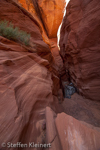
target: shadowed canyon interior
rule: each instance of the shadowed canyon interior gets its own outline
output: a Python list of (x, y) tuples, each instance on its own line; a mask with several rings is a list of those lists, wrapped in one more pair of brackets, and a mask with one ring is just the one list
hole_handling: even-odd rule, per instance
[[(0, 149), (1, 150), (44, 150), (100, 150), (100, 0), (33, 0), (0, 0)], [(8, 26), (12, 23), (12, 27), (23, 34), (25, 33), (30, 34), (29, 44), (27, 45), (19, 41), (7, 38), (7, 31), (14, 32), (9, 28), (5, 29), (1, 24), (3, 20), (8, 21)], [(5, 36), (2, 35), (4, 29)], [(21, 144), (25, 145), (21, 148)]]

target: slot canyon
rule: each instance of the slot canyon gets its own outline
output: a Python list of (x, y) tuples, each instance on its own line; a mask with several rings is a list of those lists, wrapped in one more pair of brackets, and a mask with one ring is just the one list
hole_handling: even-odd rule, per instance
[[(0, 0), (0, 150), (76, 150), (100, 150), (100, 15), (100, 0)], [(29, 44), (21, 42), (24, 38), (24, 42), (29, 37)], [(15, 39), (18, 35), (19, 39)]]

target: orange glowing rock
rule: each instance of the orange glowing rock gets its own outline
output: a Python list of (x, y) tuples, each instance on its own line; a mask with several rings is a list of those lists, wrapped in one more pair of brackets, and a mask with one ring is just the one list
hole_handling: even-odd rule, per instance
[(62, 21), (63, 16), (63, 12), (65, 5), (65, 0), (61, 0), (57, 1), (59, 0), (53, 0), (55, 1), (49, 0), (50, 1), (46, 0), (39, 0), (38, 3), (41, 13), (42, 19), (45, 25), (46, 30), (48, 34), (49, 38), (57, 37), (57, 32), (58, 28)]
[[(41, 35), (42, 33), (42, 37), (44, 41), (45, 42), (49, 45), (50, 45), (49, 40), (47, 36), (42, 23), (40, 18), (39, 13), (36, 12), (37, 9), (35, 5), (34, 7), (34, 3), (30, 0), (26, 1), (28, 0), (17, 0), (17, 3), (27, 10), (36, 20), (39, 24), (41, 28), (41, 33), (42, 31)], [(37, 3), (37, 2), (36, 1), (36, 3)]]
[[(46, 34), (47, 32), (48, 37), (51, 38), (57, 37), (57, 32), (58, 28), (62, 21), (63, 17), (63, 12), (65, 5), (65, 0), (53, 0), (55, 1), (49, 0), (50, 1), (46, 0), (37, 0), (39, 1), (33, 0), (35, 1), (27, 0), (29, 1), (25, 0), (17, 0), (19, 4), (23, 7), (35, 17), (41, 26), (42, 28), (43, 34), (42, 32), (43, 39), (45, 39), (46, 44), (48, 41), (47, 36), (46, 38)], [(45, 30), (46, 32), (45, 34)]]

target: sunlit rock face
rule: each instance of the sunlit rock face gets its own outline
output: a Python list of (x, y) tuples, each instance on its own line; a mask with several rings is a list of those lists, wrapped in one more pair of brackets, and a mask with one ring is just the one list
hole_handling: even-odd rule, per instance
[(46, 0), (27, 0), (29, 1), (25, 0), (17, 0), (19, 4), (27, 10), (33, 15), (36, 16), (36, 14), (37, 16), (36, 11), (38, 11), (38, 16), (41, 20), (40, 23), (42, 20), (43, 27), (45, 30), (47, 34), (50, 38), (57, 37), (57, 31), (60, 24), (63, 18), (63, 12), (65, 5), (65, 0), (53, 0), (55, 1), (49, 0), (50, 1)]
[(57, 35), (57, 31), (60, 24), (62, 20), (63, 16), (63, 12), (65, 5), (65, 0), (52, 0), (54, 1), (50, 0), (38, 0), (38, 4), (40, 9), (43, 21), (44, 21), (45, 27), (49, 37), (51, 38), (52, 37), (56, 37)]
[(65, 64), (66, 70), (70, 71), (69, 72), (70, 78), (71, 80), (75, 85), (78, 89), (81, 94), (90, 99), (95, 100), (100, 100), (100, 16), (100, 1), (98, 0), (85, 0), (83, 1), (79, 0), (73, 1), (75, 0), (71, 0), (68, 5), (66, 9), (66, 14), (63, 20), (62, 26), (61, 28), (60, 41), (59, 46), (60, 44), (60, 52), (63, 58)]
[(39, 25), (41, 28), (41, 32), (44, 42), (46, 42), (49, 46), (50, 44), (50, 43), (45, 30), (43, 26), (43, 24), (40, 18), (40, 15), (37, 11), (37, 1), (33, 0), (16, 0), (15, 2), (17, 3), (24, 8), (36, 19), (39, 24)]

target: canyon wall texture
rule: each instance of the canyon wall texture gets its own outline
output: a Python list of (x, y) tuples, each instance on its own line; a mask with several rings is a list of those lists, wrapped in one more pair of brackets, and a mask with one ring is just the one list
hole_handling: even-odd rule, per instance
[(22, 30), (25, 31), (31, 35), (30, 42), (30, 46), (26, 46), (22, 44), (9, 40), (1, 36), (0, 37), (0, 149), (4, 149), (1, 145), (4, 141), (5, 143), (9, 142), (15, 143), (19, 141), (23, 143), (27, 143), (31, 141), (43, 143), (45, 142), (45, 133), (43, 125), (45, 126), (45, 110), (46, 106), (50, 106), (56, 112), (60, 112), (61, 108), (58, 103), (58, 92), (60, 87), (59, 80), (59, 74), (57, 73), (56, 66), (53, 66), (54, 61), (49, 46), (43, 41), (41, 27), (38, 23), (36, 19), (24, 9), (12, 0), (0, 0), (0, 20), (4, 20), (11, 21), (14, 25), (18, 27)]
[(41, 0), (43, 1), (39, 0), (38, 1), (38, 3), (40, 10), (42, 18), (43, 21), (48, 35), (50, 39), (51, 38), (57, 37), (57, 31), (60, 24), (63, 18), (63, 12), (65, 5), (65, 0)]
[(85, 1), (79, 0), (71, 0), (68, 5), (66, 9), (66, 14), (63, 20), (61, 29), (60, 42), (59, 41), (60, 49), (60, 53), (64, 61), (64, 66), (65, 64), (66, 69), (69, 73), (70, 79), (74, 84), (77, 88), (79, 92), (80, 93), (87, 98), (91, 99), (92, 100), (100, 100), (100, 16), (100, 1), (98, 0), (83, 0)]
[[(60, 44), (62, 59), (59, 54), (56, 38), (49, 39), (49, 37), (56, 37), (57, 29), (61, 21), (63, 14), (64, 1), (59, 0), (37, 0), (0, 0), (0, 20), (6, 20), (13, 23), (14, 26), (30, 34), (30, 42), (29, 46), (25, 46), (24, 44), (9, 40), (6, 37), (0, 36), (0, 150), (35, 150), (38, 148), (28, 146), (23, 148), (19, 147), (7, 147), (8, 142), (15, 144), (18, 142), (29, 145), (30, 142), (45, 144), (51, 143), (51, 147), (46, 149), (53, 150), (99, 150), (100, 148), (100, 128), (100, 115), (98, 114), (100, 106), (94, 100), (94, 103), (86, 101), (83, 98), (81, 103), (81, 96), (78, 97), (76, 93), (73, 98), (62, 103), (63, 99), (64, 99), (60, 83), (60, 78), (67, 81), (63, 64), (63, 60), (65, 66), (71, 77), (71, 79), (83, 94), (90, 98), (96, 96), (95, 100), (98, 100), (99, 92), (96, 94), (97, 82), (99, 86), (99, 65), (98, 67), (99, 59), (99, 30), (98, 32), (99, 16), (96, 15), (100, 13), (94, 6), (100, 3), (96, 1), (79, 2), (79, 0), (75, 1), (71, 1), (66, 9), (68, 10), (62, 24)], [(88, 11), (87, 8), (92, 12), (91, 7), (95, 10), (92, 16), (85, 20), (81, 23), (84, 13)], [(90, 39), (91, 39), (93, 45), (84, 48), (82, 43), (91, 44)], [(90, 28), (89, 38), (87, 38), (87, 32), (85, 25)], [(88, 78), (86, 70), (89, 68), (90, 73)], [(86, 94), (86, 84), (90, 88)], [(66, 25), (69, 21), (70, 28), (67, 29)], [(82, 70), (82, 74), (79, 72), (80, 66)], [(37, 150), (42, 150), (46, 148), (39, 148)], [(73, 21), (77, 19), (75, 25)], [(79, 11), (80, 13), (80, 21), (79, 19)], [(67, 115), (68, 113), (73, 116)], [(91, 110), (89, 108), (91, 104)], [(75, 31), (79, 30), (78, 33)], [(77, 45), (79, 48), (76, 49)], [(94, 19), (95, 23), (93, 24)], [(77, 41), (76, 39), (77, 34)]]
[[(45, 31), (49, 38), (56, 38), (57, 36), (57, 31), (60, 24), (63, 18), (63, 14), (65, 5), (65, 0), (38, 0), (16, 0), (19, 4), (27, 10), (33, 15), (36, 17), (43, 29), (44, 30), (45, 28)], [(44, 37), (46, 36), (45, 34)]]

